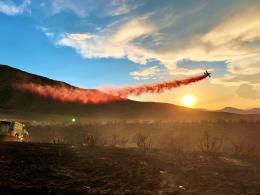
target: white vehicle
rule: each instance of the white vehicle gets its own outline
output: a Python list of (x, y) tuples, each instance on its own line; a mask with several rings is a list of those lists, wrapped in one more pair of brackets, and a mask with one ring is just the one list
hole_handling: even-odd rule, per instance
[(29, 133), (28, 132), (25, 128), (25, 127), (24, 123), (13, 121), (0, 121), (0, 136), (5, 139), (3, 140), (12, 141), (23, 141), (29, 137)]

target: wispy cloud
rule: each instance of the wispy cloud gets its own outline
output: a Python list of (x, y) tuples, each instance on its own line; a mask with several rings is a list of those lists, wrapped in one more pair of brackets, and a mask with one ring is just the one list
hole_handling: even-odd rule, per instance
[(143, 68), (136, 71), (131, 72), (128, 74), (134, 78), (134, 79), (138, 80), (142, 80), (154, 78), (157, 74), (161, 72), (161, 69), (157, 66), (151, 66), (153, 67)]
[(144, 4), (137, 0), (110, 0), (109, 2), (106, 0), (92, 1), (94, 0), (77, 0), (77, 2), (74, 1), (76, 0), (51, 0), (50, 2), (51, 4), (53, 13), (56, 14), (62, 12), (70, 12), (80, 17), (84, 17), (88, 16), (89, 13), (94, 10), (95, 14), (98, 14), (104, 16), (118, 16), (129, 13)]
[(43, 32), (45, 36), (50, 38), (53, 37), (54, 37), (54, 33), (49, 30), (49, 29), (45, 27), (40, 26), (36, 28)]
[(111, 0), (107, 7), (106, 8), (106, 15), (111, 16), (116, 16), (129, 13), (130, 12), (134, 10), (143, 4), (139, 1), (133, 0)]
[(237, 94), (241, 97), (251, 99), (260, 99), (260, 91), (257, 90), (252, 87), (254, 86), (247, 84), (244, 84), (240, 85), (240, 86), (237, 91)]
[(28, 7), (31, 3), (31, 1), (29, 0), (25, 0), (19, 5), (15, 4), (13, 1), (9, 0), (2, 0), (0, 3), (0, 13), (4, 13), (4, 14), (12, 16), (22, 14), (25, 12), (29, 12), (30, 11)]
[(96, 37), (95, 35), (84, 33), (86, 34), (80, 34), (74, 33), (76, 34), (73, 33), (71, 34), (67, 34), (67, 37), (71, 38), (70, 39), (82, 41), (89, 39), (92, 39)]
[(51, 1), (52, 10), (54, 14), (61, 13), (59, 12), (65, 11), (72, 12), (80, 17), (83, 17), (87, 15), (87, 12), (90, 6), (87, 4), (89, 3), (88, 1), (84, 1), (80, 0), (76, 2), (74, 1), (76, 0), (51, 0), (50, 3)]

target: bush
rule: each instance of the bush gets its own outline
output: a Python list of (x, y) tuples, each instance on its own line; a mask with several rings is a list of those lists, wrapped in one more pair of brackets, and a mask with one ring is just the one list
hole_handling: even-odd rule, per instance
[(119, 138), (119, 146), (124, 147), (125, 147), (128, 141), (128, 139), (124, 137), (123, 136), (120, 140)]
[(56, 131), (53, 131), (49, 138), (49, 142), (53, 144), (64, 144), (65, 143), (64, 136), (63, 136)]
[(152, 145), (152, 141), (151, 138), (143, 134), (139, 133), (138, 133), (134, 135), (134, 142), (136, 143), (137, 147), (143, 150), (147, 150), (151, 149)]
[(85, 139), (84, 144), (89, 147), (93, 147), (96, 146), (97, 143), (95, 138), (92, 134), (88, 133), (87, 134), (85, 137)]
[(111, 145), (112, 147), (116, 147), (118, 144), (118, 138), (114, 133), (112, 136)]
[(245, 144), (245, 142), (241, 141), (240, 142), (236, 142), (232, 143), (232, 153), (237, 156), (247, 157), (251, 158), (255, 158), (257, 152), (256, 151), (256, 147), (253, 146), (249, 144)]
[(206, 154), (216, 155), (222, 151), (223, 139), (220, 138), (212, 135), (209, 131), (204, 131), (202, 136), (201, 137), (198, 141), (198, 146), (200, 151)]

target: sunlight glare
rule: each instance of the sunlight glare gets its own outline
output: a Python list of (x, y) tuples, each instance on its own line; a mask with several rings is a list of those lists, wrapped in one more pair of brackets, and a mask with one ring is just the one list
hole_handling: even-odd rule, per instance
[(182, 97), (182, 102), (183, 106), (187, 107), (191, 107), (189, 108), (193, 107), (196, 103), (196, 97), (193, 95), (186, 95)]

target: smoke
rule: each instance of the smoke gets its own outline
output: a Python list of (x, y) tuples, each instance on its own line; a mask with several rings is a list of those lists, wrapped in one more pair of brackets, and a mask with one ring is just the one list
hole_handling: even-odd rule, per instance
[(130, 96), (138, 96), (144, 93), (161, 93), (161, 92), (193, 83), (197, 82), (206, 78), (208, 76), (202, 73), (201, 75), (180, 80), (176, 80), (148, 85), (141, 85), (132, 87), (114, 88), (107, 88), (99, 90), (93, 89), (86, 89), (76, 88), (68, 85), (62, 84), (53, 86), (49, 85), (45, 85), (33, 83), (15, 83), (14, 87), (22, 91), (34, 93), (39, 95), (45, 97), (57, 100), (64, 102), (78, 103), (83, 104), (100, 104), (109, 102), (126, 100)]

